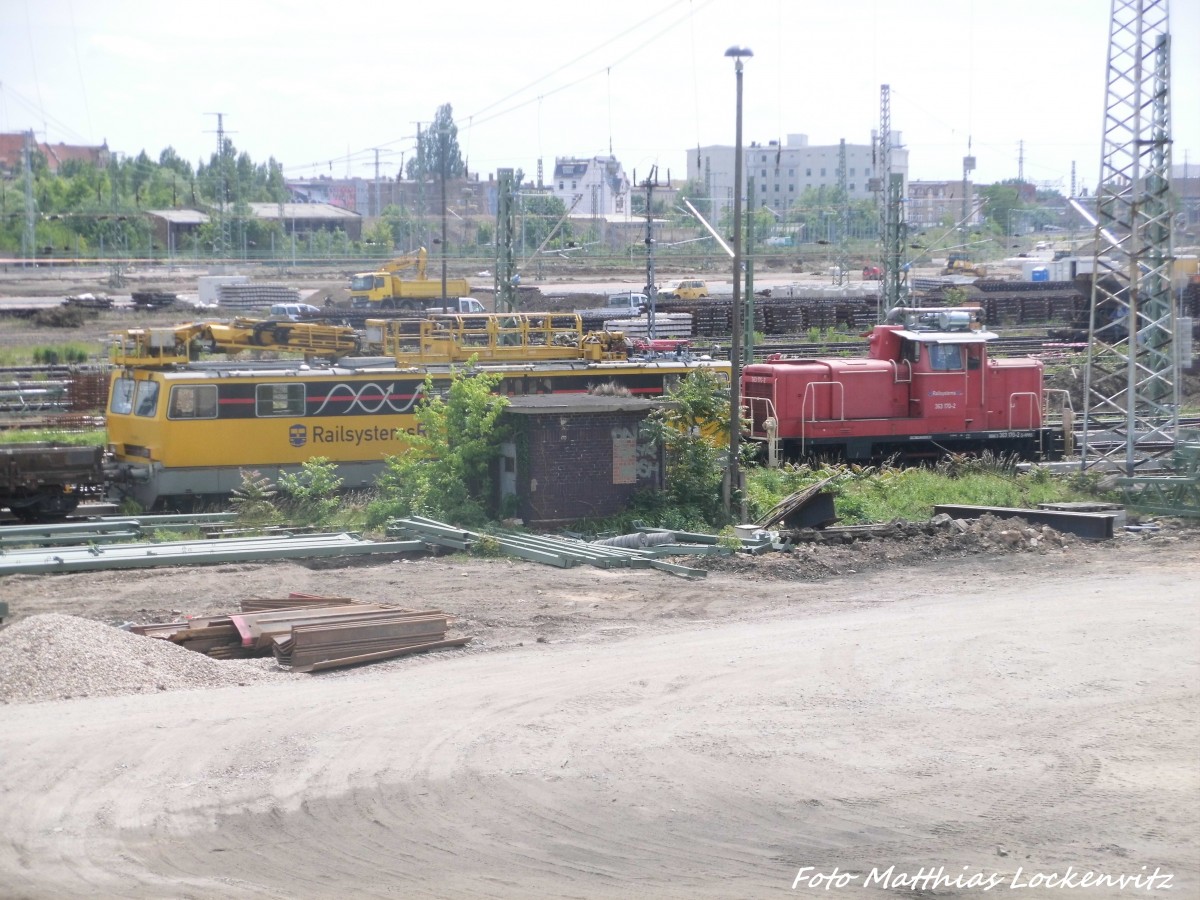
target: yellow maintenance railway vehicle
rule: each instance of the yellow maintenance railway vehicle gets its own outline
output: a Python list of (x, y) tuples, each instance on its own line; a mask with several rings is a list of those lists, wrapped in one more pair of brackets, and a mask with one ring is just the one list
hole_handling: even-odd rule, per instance
[[(712, 368), (728, 379), (729, 363), (677, 355), (631, 358), (621, 334), (585, 332), (578, 314), (513, 314), (509, 315), (453, 315), (422, 319), (368, 320), (364, 334), (344, 326), (235, 319), (230, 322), (203, 322), (162, 329), (133, 329), (114, 336), (112, 359), (115, 365), (106, 415), (114, 494), (133, 498), (146, 509), (226, 496), (242, 483), (244, 471), (275, 478), (317, 455), (335, 461), (347, 490), (369, 486), (383, 469), (386, 458), (403, 452), (417, 426), (415, 412), (429, 375), (436, 391), (475, 357), (478, 370), (501, 375), (499, 391), (508, 395), (578, 393), (613, 382), (637, 396), (657, 398), (698, 368)], [(257, 355), (291, 353), (293, 358), (239, 359), (249, 351)], [(205, 359), (212, 352), (233, 358)]]

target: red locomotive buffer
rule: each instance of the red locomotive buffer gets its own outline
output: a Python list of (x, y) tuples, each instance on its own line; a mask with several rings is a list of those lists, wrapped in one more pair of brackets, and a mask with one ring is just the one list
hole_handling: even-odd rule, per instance
[(980, 329), (978, 308), (895, 309), (886, 324), (873, 328), (867, 358), (794, 359), (771, 356), (764, 362), (745, 366), (742, 375), (743, 405), (751, 423), (748, 437), (762, 441), (785, 458), (834, 454), (849, 459), (931, 456), (988, 449), (1032, 458), (1062, 455), (1063, 428), (1044, 425), (1043, 363), (1035, 358), (989, 359), (986, 344), (998, 336)]

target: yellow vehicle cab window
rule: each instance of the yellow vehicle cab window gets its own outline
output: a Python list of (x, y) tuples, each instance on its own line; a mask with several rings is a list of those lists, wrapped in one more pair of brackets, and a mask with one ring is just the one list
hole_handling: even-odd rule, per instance
[(259, 417), (303, 416), (305, 412), (305, 386), (301, 384), (263, 384), (256, 386), (256, 412)]
[(140, 381), (137, 385), (134, 407), (136, 415), (142, 417), (152, 417), (156, 415), (159, 390), (159, 383), (152, 381)]
[(113, 382), (110, 410), (115, 414), (126, 415), (132, 412), (135, 383), (134, 379), (122, 377), (117, 379)]
[(171, 388), (168, 410), (168, 419), (217, 418), (217, 389), (215, 385), (191, 385), (189, 386), (175, 386)]

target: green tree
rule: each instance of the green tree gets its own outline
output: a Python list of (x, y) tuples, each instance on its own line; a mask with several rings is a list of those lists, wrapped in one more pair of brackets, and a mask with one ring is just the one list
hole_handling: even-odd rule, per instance
[(507, 434), (498, 421), (509, 400), (495, 393), (500, 375), (476, 372), (476, 358), (472, 358), (465, 369), (455, 373), (444, 395), (437, 395), (431, 376), (426, 378), (423, 395), (416, 412), (417, 434), (408, 436), (409, 452), (387, 459), (385, 473), (378, 479), (379, 497), (368, 509), (368, 522), (376, 526), (390, 517), (421, 514), (469, 527), (487, 522), (492, 494), (491, 467)]
[(978, 191), (985, 200), (984, 210), (985, 216), (993, 230), (1003, 233), (1007, 232), (1010, 211), (1024, 209), (1025, 205), (1020, 200), (1019, 186), (1021, 182), (1013, 179), (981, 187)]
[(387, 206), (382, 210), (381, 218), (387, 225), (390, 230), (390, 236), (389, 247), (410, 247), (414, 241), (417, 231), (417, 224), (411, 214), (406, 210), (393, 204)]
[(379, 219), (372, 224), (363, 235), (364, 242), (380, 251), (382, 255), (388, 255), (392, 253), (395, 245), (395, 241), (391, 225), (384, 219)]
[[(566, 214), (566, 206), (562, 200), (549, 194), (537, 194), (522, 197), (521, 233), (526, 252), (530, 253), (543, 243)], [(564, 222), (555, 235), (561, 246), (576, 238), (570, 222)]]
[(344, 480), (337, 475), (337, 465), (327, 458), (318, 456), (307, 459), (299, 473), (281, 473), (278, 480), (278, 487), (290, 502), (297, 515), (313, 524), (322, 525), (329, 521), (339, 507), (338, 492)]
[(459, 178), (465, 174), (465, 165), (457, 138), (458, 130), (453, 119), (452, 106), (448, 103), (439, 106), (430, 126), (419, 133), (416, 154), (407, 164), (407, 178), (413, 180), (441, 179), (443, 170), (448, 178)]
[(726, 520), (722, 499), (722, 483), (727, 455), (730, 398), (728, 385), (709, 370), (699, 369), (681, 381), (667, 393), (667, 403), (648, 418), (644, 427), (651, 436), (662, 443), (667, 453), (666, 488), (663, 495), (643, 498), (647, 517), (654, 517), (660, 525), (687, 529), (725, 524)]

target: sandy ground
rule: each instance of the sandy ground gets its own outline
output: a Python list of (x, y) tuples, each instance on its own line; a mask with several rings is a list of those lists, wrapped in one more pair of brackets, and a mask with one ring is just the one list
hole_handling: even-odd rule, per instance
[[(650, 572), (551, 569), (521, 562), (453, 557), (379, 561), (347, 567), (282, 563), (2, 579), (0, 593), (21, 616), (53, 611), (115, 622), (228, 609), (240, 598), (300, 590), (442, 608), (460, 617), (457, 630), (477, 638), (464, 650), (240, 687), (0, 706), (0, 896), (20, 898), (595, 897), (984, 896), (979, 890), (910, 879), (920, 871), (996, 880), (994, 895), (1194, 897), (1200, 892), (1200, 784), (1197, 770), (1200, 542), (1194, 532), (1028, 553), (944, 558), (921, 565), (885, 565), (813, 581), (804, 566), (781, 558), (719, 567), (701, 582)], [(1035, 879), (1068, 870), (1159, 879), (1151, 887), (1048, 889)], [(830, 891), (812, 877), (836, 871), (846, 880)]]

